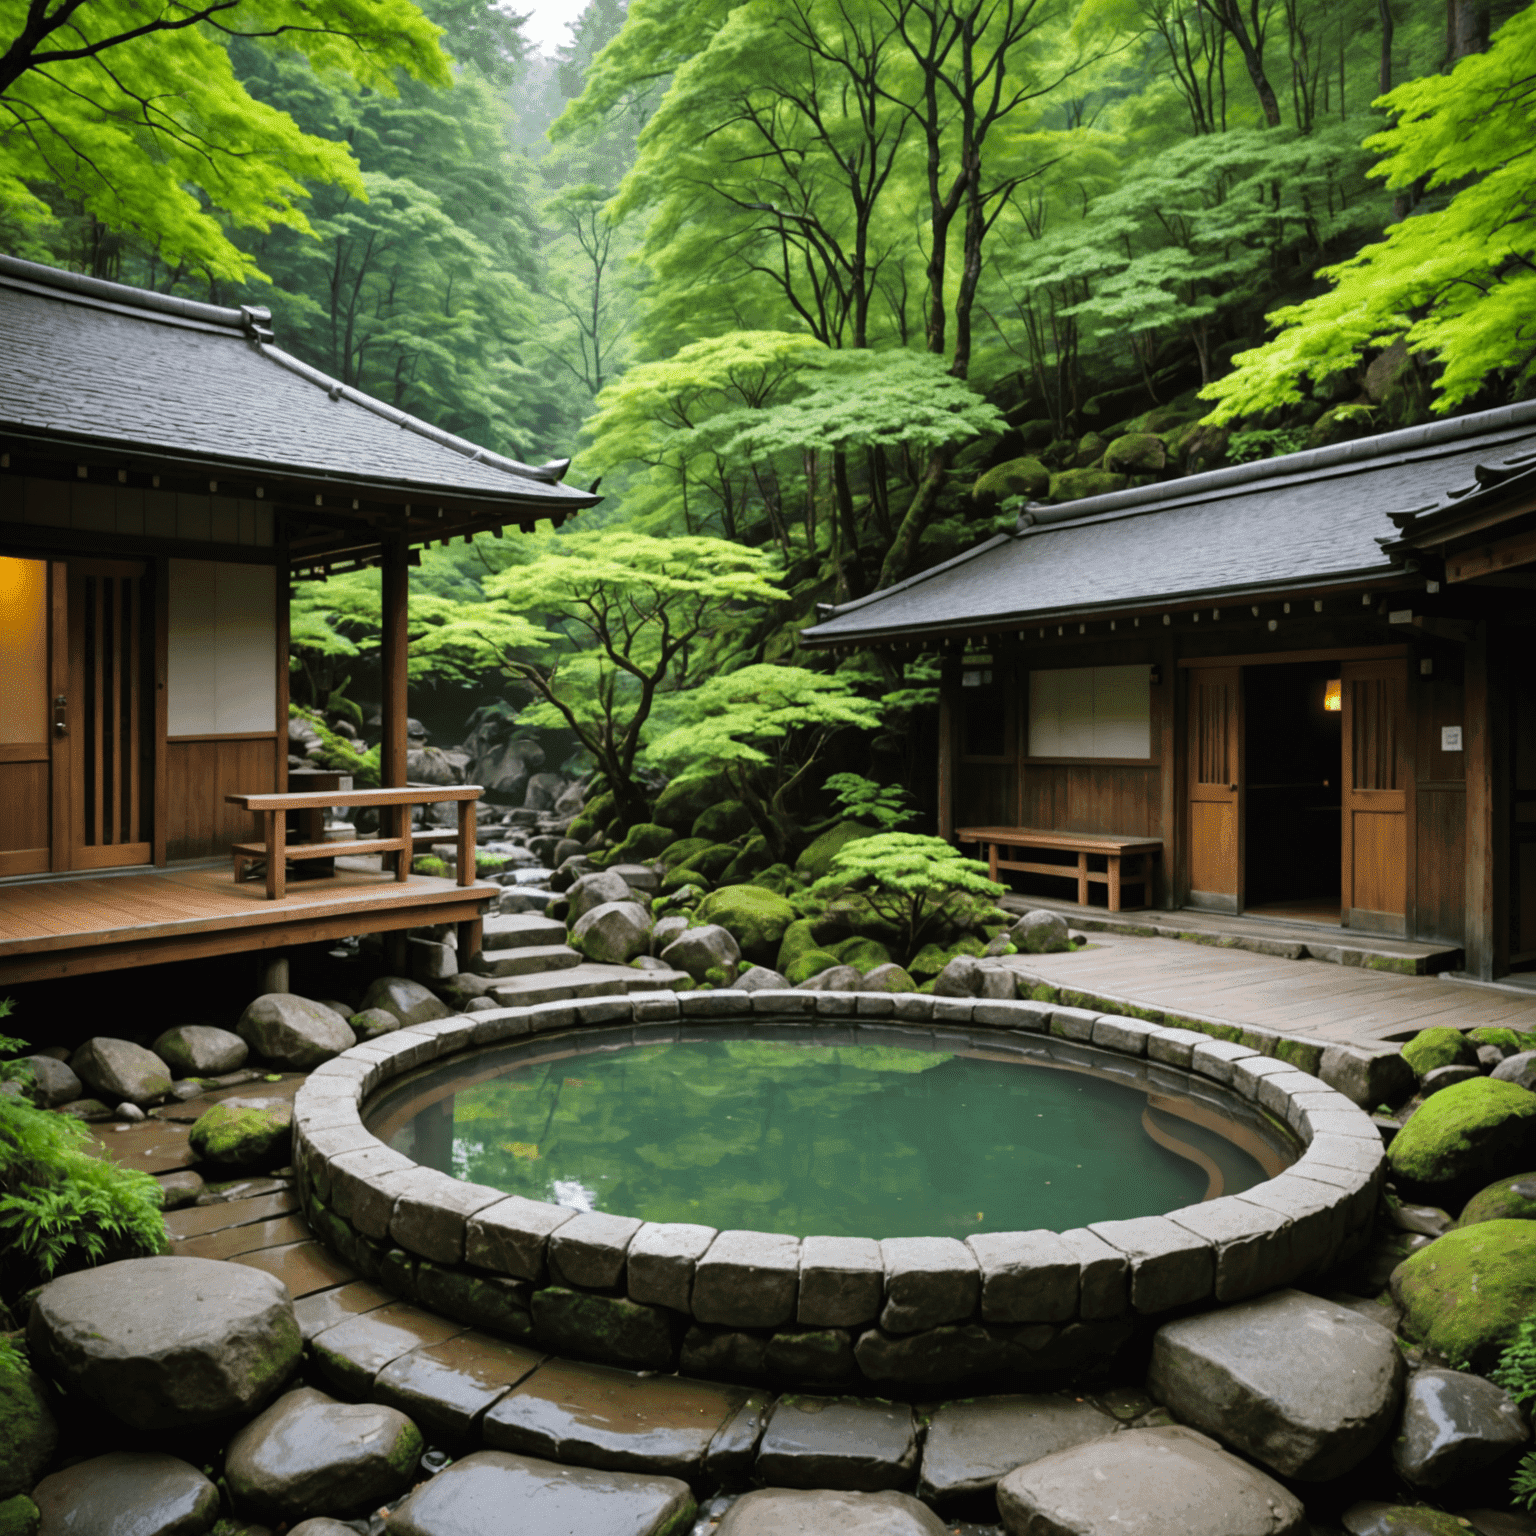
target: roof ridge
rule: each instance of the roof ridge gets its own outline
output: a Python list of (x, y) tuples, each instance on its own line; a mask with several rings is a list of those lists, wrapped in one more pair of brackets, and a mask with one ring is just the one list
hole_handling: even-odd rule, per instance
[(325, 390), (332, 400), (345, 399), (407, 430), (493, 469), (551, 485), (560, 485), (571, 462), (569, 458), (550, 461), (540, 466), (533, 466), (505, 456), (451, 433), (338, 380), (278, 347), (271, 340), (258, 340), (255, 347), (262, 356)]
[(1158, 504), (1271, 479), (1368, 462), (1387, 454), (1453, 443), (1471, 437), (1536, 423), (1536, 399), (1439, 421), (1423, 423), (1341, 443), (1210, 470), (1146, 486), (1133, 487), (1054, 506), (1029, 507), (1019, 514), (1018, 529), (1077, 520), (1108, 512), (1152, 507)]
[(270, 311), (261, 306), (227, 307), (210, 304), (89, 276), (7, 255), (0, 255), (0, 274), (59, 291), (64, 296), (75, 295), (230, 329), (244, 335), (249, 334), (253, 319), (262, 324), (270, 324)]

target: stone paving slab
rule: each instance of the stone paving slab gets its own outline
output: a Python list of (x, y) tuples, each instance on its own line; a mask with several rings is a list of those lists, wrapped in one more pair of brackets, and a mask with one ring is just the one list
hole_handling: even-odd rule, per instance
[(371, 1311), (394, 1302), (396, 1297), (367, 1281), (355, 1280), (324, 1290), (311, 1293), (295, 1301), (295, 1315), (306, 1343), (318, 1334), (355, 1315)]
[(318, 1242), (311, 1238), (301, 1242), (236, 1255), (231, 1261), (264, 1270), (283, 1281), (295, 1299), (357, 1279), (356, 1273)]
[(105, 1122), (94, 1128), (94, 1154), (123, 1166), (154, 1174), (192, 1167), (197, 1162), (189, 1146), (189, 1126), (146, 1119), (119, 1131), (113, 1129), (111, 1122)]
[(296, 1212), (299, 1207), (297, 1195), (291, 1188), (280, 1193), (202, 1206), (193, 1206), (167, 1214), (164, 1219), (167, 1234), (175, 1242), (230, 1228), (272, 1220)]
[(531, 1006), (537, 1003), (599, 997), (619, 993), (664, 990), (683, 978), (683, 973), (672, 971), (638, 971), (626, 966), (585, 962), (580, 965), (556, 972), (539, 975), (509, 977), (492, 983), (487, 993), (502, 1006)]
[(434, 1345), (468, 1331), (463, 1324), (450, 1322), (409, 1303), (397, 1301), (350, 1318), (315, 1336), (310, 1342), (311, 1353), (322, 1375), (345, 1395), (356, 1398), (369, 1397), (375, 1376), (399, 1357), (415, 1349)]
[(432, 1445), (457, 1450), (478, 1444), (481, 1416), (494, 1404), (538, 1368), (547, 1358), (542, 1352), (472, 1331), (405, 1353), (382, 1369), (374, 1379), (371, 1398), (401, 1410), (414, 1420)]
[(484, 1441), (491, 1446), (583, 1466), (622, 1470), (648, 1470), (696, 1480), (707, 1475), (709, 1454), (719, 1437), (740, 1417), (749, 1420), (749, 1444), (755, 1443), (770, 1397), (743, 1387), (667, 1375), (644, 1375), (556, 1358), (546, 1363), (489, 1409), (484, 1419)]
[(905, 1488), (912, 1483), (917, 1463), (917, 1430), (910, 1406), (873, 1399), (820, 1397), (788, 1393), (775, 1404), (764, 1432), (754, 1469), (755, 1479), (774, 1486), (872, 1492)]
[(312, 1236), (302, 1216), (286, 1215), (272, 1220), (232, 1226), (225, 1229), (172, 1241), (171, 1252), (177, 1255), (215, 1259), (231, 1259), (242, 1254), (304, 1241)]

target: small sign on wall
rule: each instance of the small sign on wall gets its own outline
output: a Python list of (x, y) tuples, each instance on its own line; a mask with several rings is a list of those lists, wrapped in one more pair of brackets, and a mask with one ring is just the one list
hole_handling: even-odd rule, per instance
[(1440, 733), (1440, 751), (1445, 752), (1461, 752), (1463, 748), (1462, 734), (1463, 728), (1459, 725), (1454, 726), (1442, 726)]

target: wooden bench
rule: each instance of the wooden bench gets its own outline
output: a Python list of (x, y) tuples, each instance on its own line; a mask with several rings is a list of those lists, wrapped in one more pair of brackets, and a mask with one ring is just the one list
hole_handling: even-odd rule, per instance
[[(396, 855), (395, 876), (398, 883), (407, 880), (415, 847), (454, 841), (457, 847), (457, 882), (461, 887), (473, 883), (476, 869), (476, 803), (484, 791), (480, 786), (442, 786), (278, 794), (228, 795), (225, 801), (264, 816), (263, 841), (235, 843), (232, 847), (236, 882), (241, 879), (248, 862), (264, 859), (267, 899), (280, 899), (286, 894), (286, 865), (289, 860), (331, 858), (347, 855)], [(370, 838), (337, 842), (319, 841), (291, 844), (287, 840), (286, 813), (322, 811), (331, 807), (397, 809), (406, 830)], [(411, 831), (408, 808), (417, 804), (458, 803), (457, 830)]]
[[(1163, 851), (1161, 839), (1055, 831), (1047, 829), (993, 826), (958, 828), (954, 834), (957, 842), (983, 844), (992, 878), (996, 880), (1000, 869), (1077, 880), (1079, 905), (1089, 905), (1089, 884), (1102, 884), (1108, 887), (1108, 911), (1122, 911), (1122, 886), (1128, 884), (1142, 886), (1142, 906), (1150, 904), (1153, 861)], [(1036, 848), (1076, 855), (1076, 866), (1002, 858), (1001, 849)], [(1088, 869), (1089, 856), (1105, 857), (1108, 866), (1102, 871)], [(1123, 871), (1122, 858), (1135, 861)]]

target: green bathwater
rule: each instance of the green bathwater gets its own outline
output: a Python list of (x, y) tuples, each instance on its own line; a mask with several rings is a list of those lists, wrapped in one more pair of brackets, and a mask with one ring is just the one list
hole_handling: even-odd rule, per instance
[(884, 1237), (1078, 1226), (1091, 1221), (1154, 1214), (1249, 1187), (1267, 1176), (1254, 1157), (1234, 1144), (1208, 1109), (1198, 1125), (1134, 1087), (1079, 1071), (930, 1050), (869, 1046), (825, 1046), (726, 1038), (602, 1050), (520, 1065), (430, 1105), (394, 1138), (400, 1150), (465, 1179), (546, 1201), (661, 1221), (795, 1233)]

